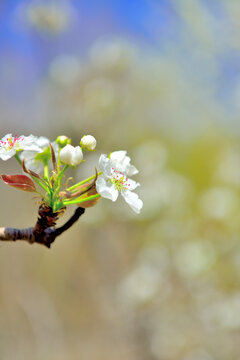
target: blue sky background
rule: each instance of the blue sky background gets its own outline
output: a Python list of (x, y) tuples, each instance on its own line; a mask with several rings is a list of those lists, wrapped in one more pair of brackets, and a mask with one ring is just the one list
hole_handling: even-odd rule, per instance
[(3, 102), (12, 98), (17, 102), (22, 102), (28, 96), (39, 77), (45, 74), (50, 61), (58, 55), (65, 53), (79, 54), (84, 56), (88, 48), (93, 44), (95, 40), (103, 36), (120, 37), (127, 38), (140, 46), (157, 48), (161, 47), (161, 43), (167, 39), (176, 38), (177, 16), (169, 1), (160, 0), (156, 1), (134, 0), (130, 1), (126, 0), (118, 1), (105, 0), (83, 1), (55, 1), (60, 5), (69, 4), (74, 13), (73, 22), (67, 30), (56, 35), (48, 36), (44, 33), (35, 29), (27, 23), (25, 13), (27, 6), (50, 2), (11, 0), (2, 0), (0, 6), (0, 76), (5, 86), (0, 86)]
[[(130, 1), (126, 0), (119, 1), (101, 0), (96, 0), (89, 2), (85, 1), (72, 1), (71, 4), (76, 11), (77, 17), (77, 22), (81, 30), (78, 35), (84, 45), (86, 45), (100, 35), (111, 33), (112, 34), (126, 34), (130, 36), (139, 38), (145, 41), (156, 41), (156, 35), (165, 35), (171, 31), (175, 14), (170, 2), (161, 0), (156, 1), (134, 0)], [(0, 7), (1, 12), (0, 19), (1, 19), (0, 28), (1, 33), (0, 38), (2, 46), (7, 44), (9, 46), (19, 47), (23, 50), (28, 48), (28, 32), (14, 28), (14, 18), (16, 14), (16, 10), (20, 7), (32, 3), (38, 4), (39, 0), (34, 2), (14, 0), (2, 0)]]
[[(0, 76), (1, 80), (0, 89), (0, 103), (10, 103), (14, 101), (16, 105), (26, 104), (39, 80), (47, 74), (49, 63), (59, 55), (66, 54), (73, 54), (83, 58), (88, 55), (88, 50), (95, 41), (102, 37), (121, 37), (126, 39), (143, 50), (144, 54), (156, 52), (159, 56), (170, 49), (173, 58), (178, 59), (179, 63), (187, 76), (194, 82), (202, 84), (206, 89), (213, 88), (215, 98), (223, 104), (227, 113), (234, 113), (240, 111), (234, 102), (232, 93), (239, 82), (240, 60), (239, 48), (232, 45), (232, 24), (226, 9), (224, 0), (217, 2), (210, 2), (206, 0), (199, 0), (196, 4), (200, 5), (203, 19), (200, 25), (203, 37), (198, 28), (192, 30), (194, 23), (188, 23), (187, 7), (183, 10), (179, 8), (187, 1), (180, 2), (173, 0), (123, 0), (119, 1), (105, 0), (82, 1), (78, 0), (58, 0), (54, 1), (26, 0), (2, 0), (0, 4)], [(53, 35), (48, 35), (30, 24), (27, 19), (26, 10), (30, 5), (47, 4), (51, 2), (63, 7), (69, 5), (71, 18), (69, 26), (63, 31)], [(211, 27), (206, 21), (206, 28), (209, 33), (204, 34), (205, 28), (204, 15), (211, 18)], [(210, 45), (214, 45), (217, 49), (208, 48), (208, 38), (210, 34)]]
[[(78, 20), (82, 26), (82, 30), (78, 35), (80, 39), (83, 38), (84, 44), (95, 36), (99, 36), (99, 32), (104, 33), (111, 31), (115, 28), (116, 33), (119, 32), (119, 28), (124, 31), (135, 34), (145, 37), (149, 36), (148, 31), (144, 23), (151, 10), (145, 1), (140, 0), (138, 3), (134, 1), (127, 5), (125, 1), (117, 2), (111, 2), (106, 0), (100, 1), (89, 2), (72, 1), (71, 4), (76, 11)], [(29, 47), (29, 33), (27, 28), (19, 30), (14, 23), (17, 15), (16, 10), (21, 7), (30, 3), (29, 1), (1, 1), (1, 18), (0, 29), (1, 33), (0, 38), (2, 50), (4, 46), (11, 47), (15, 47), (27, 51)], [(37, 4), (40, 2), (34, 2)], [(95, 24), (93, 28), (93, 23)]]

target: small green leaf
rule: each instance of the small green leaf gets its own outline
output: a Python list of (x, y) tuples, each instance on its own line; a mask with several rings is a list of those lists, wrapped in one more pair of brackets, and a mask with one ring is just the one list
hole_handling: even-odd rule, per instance
[(8, 175), (2, 174), (4, 175), (1, 175), (2, 180), (8, 185), (24, 191), (31, 192), (36, 192), (36, 188), (34, 182), (28, 177), (24, 175)]

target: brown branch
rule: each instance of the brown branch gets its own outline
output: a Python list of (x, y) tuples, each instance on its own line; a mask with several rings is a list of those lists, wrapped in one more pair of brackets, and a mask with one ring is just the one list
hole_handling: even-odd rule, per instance
[(45, 208), (39, 207), (39, 213), (40, 217), (39, 217), (35, 227), (31, 227), (23, 229), (13, 228), (8, 228), (4, 227), (0, 228), (0, 240), (4, 241), (8, 241), (25, 240), (31, 244), (36, 243), (41, 244), (49, 248), (56, 238), (61, 235), (64, 231), (68, 230), (80, 217), (85, 211), (85, 208), (78, 207), (75, 212), (67, 222), (62, 226), (58, 228), (55, 228), (55, 222), (58, 218), (57, 213), (52, 213), (51, 208)]

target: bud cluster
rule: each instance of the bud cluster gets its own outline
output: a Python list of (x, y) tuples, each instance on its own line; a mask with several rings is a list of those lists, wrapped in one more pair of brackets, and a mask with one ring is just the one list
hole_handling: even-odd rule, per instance
[[(137, 197), (139, 196), (131, 191), (140, 185), (127, 177), (137, 173), (138, 171), (134, 166), (130, 164), (130, 158), (126, 155), (126, 151), (117, 151), (113, 152), (108, 156), (104, 154), (100, 156), (99, 163), (100, 172), (96, 172), (93, 176), (69, 187), (62, 185), (68, 183), (68, 181), (63, 181), (66, 170), (70, 167), (75, 167), (79, 165), (83, 162), (83, 153), (87, 151), (91, 152), (95, 150), (97, 142), (95, 138), (91, 135), (83, 135), (78, 146), (71, 145), (71, 139), (64, 135), (58, 136), (55, 141), (51, 143), (46, 137), (25, 136), (15, 137), (10, 134), (8, 134), (0, 140), (0, 159), (7, 160), (14, 156), (21, 166), (23, 171), (28, 175), (2, 175), (1, 178), (6, 184), (20, 190), (37, 193), (39, 195), (44, 206), (51, 208), (54, 213), (59, 211), (69, 205), (74, 204), (83, 208), (95, 206), (100, 198), (102, 197), (115, 201), (120, 193), (132, 209), (138, 214), (142, 207), (142, 201)], [(35, 185), (35, 182), (41, 188), (41, 192)]]

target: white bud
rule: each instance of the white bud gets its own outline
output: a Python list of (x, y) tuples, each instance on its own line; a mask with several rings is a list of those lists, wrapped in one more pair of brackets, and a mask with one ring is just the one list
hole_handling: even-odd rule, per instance
[(97, 143), (95, 138), (91, 135), (86, 135), (84, 136), (83, 136), (80, 142), (80, 144), (84, 150), (91, 151), (95, 150), (96, 144)]
[(73, 147), (73, 146), (69, 144), (62, 148), (59, 155), (61, 162), (63, 162), (65, 164), (72, 166), (76, 166), (80, 164), (83, 159), (83, 154), (81, 149), (79, 146)]
[(83, 156), (82, 149), (81, 150), (80, 146), (76, 146), (74, 149), (74, 151), (72, 159), (72, 165), (75, 166), (79, 165), (82, 161), (83, 160)]

